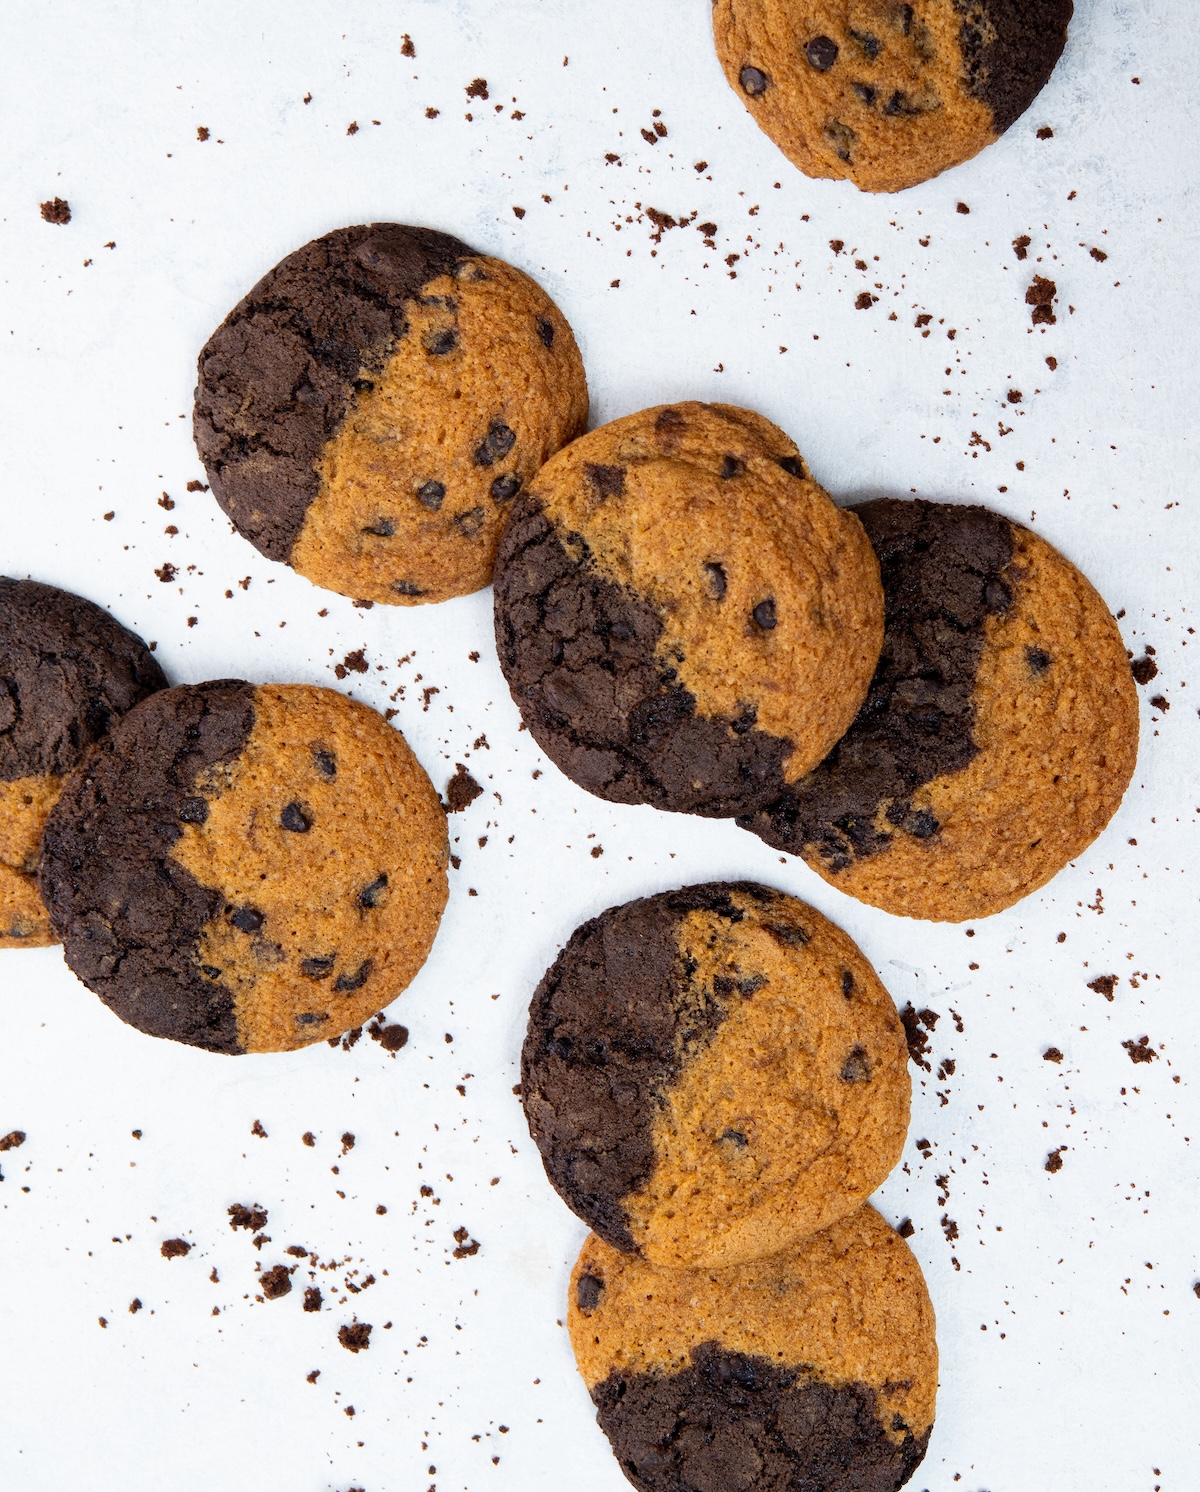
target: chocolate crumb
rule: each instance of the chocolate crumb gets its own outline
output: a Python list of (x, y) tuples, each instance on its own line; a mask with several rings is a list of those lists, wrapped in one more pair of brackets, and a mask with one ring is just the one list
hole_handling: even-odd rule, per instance
[(1151, 1047), (1148, 1035), (1144, 1035), (1136, 1042), (1129, 1040), (1124, 1041), (1120, 1044), (1128, 1051), (1131, 1061), (1135, 1063), (1148, 1063), (1158, 1059), (1158, 1053)]
[(1056, 325), (1057, 318), (1053, 309), (1053, 303), (1057, 293), (1056, 282), (1036, 274), (1026, 292), (1026, 304), (1032, 307), (1032, 322), (1035, 326), (1041, 324)]
[(1043, 1060), (1055, 1063), (1061, 1063), (1064, 1059), (1064, 1055), (1060, 1049), (1054, 1046), (1050, 1046), (1043, 1054)]
[(1059, 1172), (1063, 1167), (1062, 1153), (1069, 1147), (1061, 1146), (1047, 1154), (1043, 1169), (1052, 1174)]
[(25, 1131), (15, 1130), (0, 1138), (0, 1152), (5, 1152), (20, 1147), (25, 1141), (27, 1136)]
[(337, 1335), (340, 1343), (346, 1350), (355, 1353), (368, 1349), (370, 1344), (370, 1335), (373, 1329), (371, 1324), (356, 1322), (339, 1327)]
[(1109, 1001), (1113, 1001), (1115, 988), (1119, 981), (1118, 976), (1109, 974), (1100, 976), (1089, 982), (1087, 987), (1094, 992), (1102, 994)]
[(1143, 656), (1131, 663), (1131, 671), (1136, 683), (1144, 686), (1158, 676), (1158, 666), (1147, 648)]
[(66, 200), (56, 196), (40, 204), (40, 213), (43, 220), (48, 223), (58, 225), (67, 225), (71, 220), (72, 214), (69, 204)]
[(314, 1147), (316, 1142), (314, 1135), (310, 1130), (302, 1135), (302, 1142), (305, 1146), (310, 1148)]
[(193, 1245), (179, 1238), (165, 1240), (161, 1245), (160, 1251), (162, 1256), (167, 1259), (187, 1256), (190, 1252)]
[(1164, 713), (1169, 710), (1170, 705), (1165, 696), (1160, 694), (1151, 697), (1149, 702), (1152, 708), (1156, 709)]
[(916, 1230), (910, 1217), (906, 1217), (897, 1226), (896, 1231), (899, 1236), (906, 1239), (913, 1236)]
[(250, 1207), (240, 1204), (233, 1204), (227, 1209), (230, 1220), (230, 1230), (244, 1229), (259, 1233), (268, 1222), (268, 1211), (255, 1204)]
[(305, 1288), (303, 1303), (303, 1310), (308, 1313), (320, 1312), (323, 1302), (323, 1296), (319, 1287), (311, 1286)]
[(464, 764), (457, 763), (455, 775), (448, 781), (445, 794), (447, 811), (453, 813), (461, 811), (482, 794), (483, 789), (468, 771)]
[(260, 1286), (266, 1299), (271, 1300), (280, 1298), (291, 1292), (292, 1284), (288, 1268), (280, 1263), (264, 1273), (260, 1279)]
[(454, 1237), (457, 1245), (453, 1251), (453, 1258), (460, 1259), (476, 1255), (480, 1249), (480, 1245), (478, 1241), (471, 1239), (467, 1229), (459, 1226), (454, 1232)]
[(1052, 128), (1048, 126), (1043, 126), (1038, 129), (1036, 133), (1039, 140), (1044, 140), (1053, 138), (1054, 132)]
[(254, 1136), (262, 1138), (268, 1137), (267, 1133), (260, 1120), (256, 1119), (253, 1123), (251, 1128), (251, 1132)]

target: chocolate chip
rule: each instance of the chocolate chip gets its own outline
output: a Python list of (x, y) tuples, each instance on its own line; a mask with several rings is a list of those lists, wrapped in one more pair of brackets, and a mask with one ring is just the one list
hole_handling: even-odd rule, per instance
[(335, 755), (326, 749), (314, 749), (313, 754), (314, 762), (318, 771), (327, 779), (331, 780), (335, 778), (337, 773), (337, 763)]
[(883, 107), (883, 113), (888, 117), (905, 116), (914, 116), (922, 112), (920, 106), (914, 103), (903, 91), (898, 90), (893, 92)]
[(859, 100), (869, 107), (874, 106), (877, 96), (877, 90), (874, 86), (854, 81), (851, 86)]
[(983, 599), (989, 610), (993, 612), (1002, 612), (1008, 610), (1012, 603), (1012, 592), (1008, 585), (998, 578), (992, 578), (986, 582), (983, 592)]
[(880, 51), (880, 43), (878, 38), (871, 34), (851, 30), (849, 33), (858, 44), (866, 57), (870, 60), (876, 60)]
[(326, 1013), (303, 1012), (296, 1015), (296, 1020), (297, 1024), (304, 1025), (313, 1025), (325, 1022), (330, 1018)]
[(475, 451), (474, 458), (476, 464), (482, 466), (490, 466), (510, 452), (515, 444), (516, 438), (515, 432), (503, 422), (495, 421), (491, 425), (485, 439)]
[(830, 121), (825, 125), (823, 133), (833, 146), (839, 159), (847, 163), (852, 162), (851, 147), (858, 139), (856, 132), (843, 122), (835, 119)]
[(585, 473), (595, 490), (597, 497), (602, 500), (608, 497), (620, 497), (624, 495), (625, 485), (625, 469), (619, 466), (612, 466), (589, 463), (584, 466)]
[(748, 1139), (743, 1133), (732, 1129), (726, 1129), (717, 1138), (716, 1143), (722, 1144), (729, 1143), (738, 1151), (742, 1151), (748, 1148)]
[(1027, 646), (1025, 651), (1027, 663), (1031, 674), (1036, 677), (1042, 675), (1049, 667), (1052, 661), (1050, 654), (1043, 649), (1031, 646)]
[(802, 947), (810, 941), (810, 934), (803, 928), (793, 924), (767, 925), (766, 930), (778, 941), (789, 947)]
[(298, 833), (307, 833), (311, 827), (312, 821), (311, 814), (304, 809), (298, 802), (293, 801), (286, 805), (282, 811), (280, 818), (281, 826), (286, 830)]
[(800, 457), (791, 455), (778, 458), (778, 465), (787, 473), (797, 478), (804, 479), (806, 475), (804, 464)]
[(361, 907), (371, 909), (381, 905), (384, 899), (383, 894), (388, 886), (388, 877), (386, 873), (382, 873), (379, 877), (359, 892), (357, 900)]
[(258, 932), (265, 920), (265, 914), (252, 906), (246, 905), (234, 909), (230, 915), (229, 921), (238, 930), (248, 934)]
[(914, 17), (913, 6), (905, 4), (900, 7), (900, 10), (897, 19), (902, 34), (906, 36), (910, 34)]
[(483, 526), (484, 518), (484, 511), (482, 507), (477, 507), (457, 515), (453, 518), (455, 525), (464, 536), (470, 538), (477, 536)]
[(745, 462), (731, 455), (726, 455), (723, 459), (720, 475), (722, 479), (728, 480), (741, 475), (745, 473)]
[(207, 801), (202, 798), (195, 797), (184, 799), (179, 808), (178, 816), (181, 821), (189, 823), (202, 824), (206, 822), (209, 810)]
[(399, 580), (392, 583), (391, 589), (401, 596), (412, 597), (422, 597), (427, 592), (409, 580)]
[(576, 1290), (576, 1300), (578, 1309), (586, 1314), (590, 1314), (597, 1306), (605, 1288), (604, 1281), (595, 1275), (583, 1274), (578, 1280)]
[(452, 330), (443, 330), (427, 334), (423, 341), (424, 350), (431, 356), (443, 356), (453, 351), (457, 344), (457, 334)]
[(513, 472), (496, 477), (491, 486), (491, 496), (496, 502), (508, 501), (515, 497), (520, 491), (522, 483), (520, 477)]
[(750, 65), (745, 65), (738, 76), (743, 92), (752, 97), (758, 97), (765, 93), (769, 85), (769, 80), (767, 75), (759, 69)]
[(392, 537), (395, 533), (395, 524), (389, 519), (381, 517), (375, 520), (373, 524), (364, 527), (361, 532), (381, 537)]
[(855, 988), (855, 981), (852, 972), (848, 970), (843, 970), (841, 976), (841, 984), (843, 995), (847, 998), (852, 998)]
[(555, 327), (551, 321), (542, 317), (537, 317), (536, 324), (539, 336), (546, 349), (552, 347), (555, 337)]
[(770, 630), (775, 628), (777, 624), (776, 604), (774, 598), (768, 597), (755, 606), (752, 613), (754, 623), (762, 630)]
[(338, 956), (334, 953), (329, 955), (314, 957), (302, 960), (300, 966), (300, 972), (304, 977), (315, 980), (325, 979), (332, 972)]
[(903, 824), (904, 829), (911, 835), (920, 839), (930, 838), (936, 834), (940, 826), (932, 812), (928, 809), (920, 809), (908, 815)]
[(435, 512), (439, 510), (445, 497), (446, 489), (443, 483), (436, 480), (428, 480), (417, 491), (417, 497), (419, 502), (430, 510)]
[(716, 562), (705, 562), (703, 566), (706, 576), (709, 592), (714, 599), (719, 601), (724, 598), (727, 588), (727, 580), (726, 573), (722, 565)]
[(740, 704), (739, 713), (731, 723), (731, 729), (735, 735), (744, 735), (752, 731), (757, 723), (757, 707), (753, 704)]
[(846, 1083), (857, 1083), (870, 1081), (870, 1067), (866, 1051), (860, 1046), (855, 1046), (847, 1057), (840, 1075), (842, 1081)]
[(369, 957), (352, 973), (343, 972), (336, 980), (334, 986), (334, 992), (347, 992), (359, 989), (367, 982), (373, 966), (373, 962)]
[(832, 38), (825, 36), (818, 36), (809, 42), (805, 49), (805, 55), (810, 65), (819, 72), (825, 72), (832, 68), (838, 58), (839, 48)]

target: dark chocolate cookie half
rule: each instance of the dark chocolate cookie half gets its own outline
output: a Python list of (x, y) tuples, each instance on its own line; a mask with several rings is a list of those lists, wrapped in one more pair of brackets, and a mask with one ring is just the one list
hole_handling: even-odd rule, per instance
[(495, 630), (501, 666), (524, 719), (538, 743), (572, 781), (605, 799), (717, 817), (734, 815), (764, 804), (817, 763), (850, 722), (864, 695), (882, 638), (882, 608), (874, 557), (856, 519), (837, 508), (808, 474), (792, 442), (762, 417), (734, 407), (685, 403), (642, 411), (592, 432), (552, 458), (515, 509), (500, 544), (495, 577)]
[(490, 581), (497, 537), (513, 498), (552, 452), (586, 428), (587, 386), (574, 336), (558, 309), (534, 281), (516, 269), (434, 230), (384, 223), (339, 229), (301, 247), (270, 271), (230, 313), (200, 354), (194, 416), (194, 435), (215, 496), (238, 530), (267, 556), (290, 564), (315, 583), (357, 598), (400, 604), (435, 601), (479, 589)]
[(586, 1241), (571, 1277), (568, 1323), (576, 1359), (621, 1469), (639, 1492), (895, 1492), (910, 1479), (925, 1454), (934, 1419), (938, 1364), (933, 1310), (919, 1266), (905, 1242), (868, 1206), (833, 1227), (769, 1259), (720, 1270), (660, 1268), (614, 1250), (593, 1235)]
[(851, 1212), (881, 1183), (900, 1156), (908, 1121), (910, 1086), (902, 1027), (890, 996), (853, 942), (812, 908), (781, 893), (750, 883), (716, 883), (685, 888), (614, 907), (576, 930), (533, 996), (522, 1061), (522, 1101), (550, 1181), (569, 1206), (609, 1243), (669, 1267), (730, 1265), (784, 1249)]
[(390, 1003), (415, 976), (431, 947), (447, 894), (445, 818), (435, 791), (401, 735), (370, 709), (328, 689), (219, 681), (163, 691), (126, 716), (69, 782), (46, 827), (40, 886), (72, 970), (122, 1019), (150, 1034), (226, 1053), (289, 1050), (338, 1035)]
[(1064, 48), (1073, 0), (797, 0), (715, 0), (713, 15), (717, 51), (728, 80), (760, 126), (799, 169), (811, 176), (849, 179), (865, 191), (890, 192), (912, 186), (974, 156), (1011, 126), (1043, 88)]
[(900, 915), (958, 922), (1001, 910), (1047, 882), (1099, 834), (1118, 807), (1136, 764), (1138, 726), (1136, 697), (1120, 633), (1105, 605), (1086, 578), (1038, 535), (982, 507), (883, 498), (855, 508), (880, 559), (886, 602), (886, 640), (868, 697), (852, 727), (820, 765), (768, 807), (738, 821), (776, 848), (800, 855), (832, 884), (863, 900)]
[(106, 610), (78, 596), (38, 582), (0, 577), (0, 947), (41, 946), (57, 941), (37, 889), (36, 876), (44, 824), (66, 777), (107, 730), (139, 701), (167, 684), (161, 670), (141, 639), (120, 625)]

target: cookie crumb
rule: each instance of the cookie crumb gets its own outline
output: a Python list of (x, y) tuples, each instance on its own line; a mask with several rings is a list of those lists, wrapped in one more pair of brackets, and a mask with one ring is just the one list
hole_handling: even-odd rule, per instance
[(40, 215), (45, 222), (57, 225), (66, 225), (71, 221), (72, 213), (69, 204), (66, 200), (56, 196), (40, 204)]

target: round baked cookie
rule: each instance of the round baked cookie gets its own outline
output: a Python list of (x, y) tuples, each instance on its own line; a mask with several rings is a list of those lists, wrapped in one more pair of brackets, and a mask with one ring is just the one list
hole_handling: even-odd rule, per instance
[(1043, 885), (1096, 839), (1120, 804), (1135, 767), (1138, 737), (1137, 697), (1119, 630), (1103, 601), (1084, 576), (1037, 534), (983, 507), (881, 498), (855, 508), (880, 558), (887, 606), (887, 634), (868, 699), (850, 730), (820, 766), (764, 810), (739, 820), (775, 848), (801, 855), (826, 880), (854, 897), (899, 915), (956, 923), (1002, 910)]
[(1027, 109), (1048, 79), (1065, 45), (1073, 0), (758, 0), (715, 0), (713, 13), (716, 47), (726, 77), (760, 126), (799, 169), (811, 177), (849, 179), (864, 191), (894, 192), (926, 180), (970, 158), (1002, 134)]
[(907, 1482), (924, 1457), (934, 1420), (938, 1365), (934, 1314), (920, 1267), (904, 1241), (871, 1207), (867, 1206), (796, 1247), (760, 1261), (720, 1270), (667, 1270), (615, 1250), (593, 1235), (585, 1243), (571, 1277), (567, 1322), (577, 1362), (623, 1473), (640, 1492), (895, 1492)]
[(194, 436), (214, 494), (236, 528), (269, 558), (283, 561), (317, 584), (355, 598), (397, 604), (433, 602), (478, 590), (490, 582), (498, 533), (515, 496), (551, 453), (586, 429), (588, 398), (583, 364), (569, 325), (544, 291), (521, 271), (434, 230), (383, 223), (340, 229), (306, 244), (270, 271), (231, 312), (200, 353), (194, 416)]
[(764, 804), (817, 763), (847, 728), (865, 695), (882, 640), (882, 599), (874, 556), (857, 519), (837, 508), (809, 476), (795, 447), (784, 433), (756, 414), (729, 406), (685, 403), (646, 410), (595, 430), (550, 460), (514, 509), (501, 541), (495, 577), (495, 627), (501, 665), (524, 720), (540, 746), (571, 780), (602, 798), (709, 816), (732, 816)]
[(44, 824), (66, 777), (113, 723), (147, 695), (167, 685), (161, 669), (140, 638), (117, 623), (106, 610), (80, 597), (36, 581), (0, 577), (0, 948), (48, 945), (58, 941), (38, 891), (36, 878)]
[(883, 1181), (900, 1157), (908, 1124), (910, 1088), (904, 1032), (891, 998), (853, 941), (808, 905), (754, 883), (716, 883), (685, 888), (614, 907), (577, 929), (533, 996), (522, 1060), (522, 1092), (526, 1115), (551, 1182), (570, 1208), (612, 1245), (668, 1267), (729, 1265), (783, 1250), (851, 1212)]
[(177, 687), (155, 695), (121, 721), (67, 785), (46, 826), (40, 882), (70, 968), (121, 1018), (144, 1032), (228, 1054), (290, 1050), (340, 1034), (388, 1005), (411, 981), (429, 953), (447, 896), (447, 829), (437, 794), (402, 737), (374, 711), (334, 691), (308, 686), (253, 685), (235, 680)]

